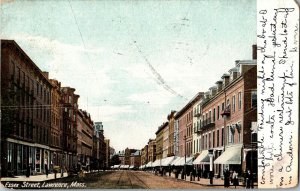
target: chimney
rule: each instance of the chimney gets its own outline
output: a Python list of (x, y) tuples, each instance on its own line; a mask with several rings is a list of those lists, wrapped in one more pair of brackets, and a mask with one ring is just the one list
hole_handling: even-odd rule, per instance
[(229, 79), (230, 75), (225, 73), (225, 75), (224, 73), (222, 77), (221, 77), (223, 80), (223, 87), (226, 87), (229, 83)]
[(209, 88), (210, 92), (210, 96), (213, 97), (217, 92), (217, 88), (218, 87), (214, 86)]
[(217, 93), (221, 91), (222, 89), (223, 82), (224, 81), (220, 80), (215, 83), (217, 86)]
[(47, 72), (43, 71), (42, 73), (45, 78), (49, 79), (49, 72)]
[(232, 81), (236, 79), (238, 77), (239, 73), (239, 68), (237, 67), (235, 67), (229, 70), (230, 76), (230, 81)]
[(252, 59), (255, 60), (257, 59), (257, 45), (255, 44), (253, 45), (252, 46)]
[(207, 93), (206, 91), (204, 95), (205, 99), (209, 99), (210, 97), (210, 92), (208, 90)]

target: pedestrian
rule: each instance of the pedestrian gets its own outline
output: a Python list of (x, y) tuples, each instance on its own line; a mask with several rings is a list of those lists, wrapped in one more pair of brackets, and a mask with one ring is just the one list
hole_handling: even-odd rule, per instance
[(45, 170), (46, 178), (48, 178), (48, 166), (46, 162), (45, 166)]
[(192, 171), (193, 181), (195, 181), (196, 173), (196, 169), (194, 167)]
[(30, 169), (31, 171), (30, 167), (31, 169), (30, 165), (28, 165), (26, 171), (26, 177), (28, 177), (29, 179), (30, 175)]
[(197, 174), (198, 180), (199, 181), (200, 181), (201, 173), (201, 168), (198, 168)]
[(232, 177), (233, 179), (233, 185), (236, 189), (236, 185), (237, 187), (239, 185), (238, 178), (238, 173), (234, 170)]
[(253, 176), (250, 170), (249, 169), (246, 173), (245, 178), (246, 185), (246, 189), (254, 188), (253, 187)]
[(230, 177), (230, 173), (228, 169), (225, 169), (224, 174), (223, 172), (224, 176), (224, 187), (227, 188), (230, 186), (230, 182), (229, 177)]

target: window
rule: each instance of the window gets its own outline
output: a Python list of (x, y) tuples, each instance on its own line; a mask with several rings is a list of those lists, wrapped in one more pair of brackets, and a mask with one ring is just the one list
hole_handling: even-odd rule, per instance
[(216, 110), (214, 107), (213, 112), (213, 122), (215, 122), (215, 118)]
[(216, 145), (218, 148), (219, 144), (219, 130), (217, 130), (217, 143)]
[(215, 132), (213, 130), (212, 135), (212, 146), (214, 149), (215, 145)]
[(221, 146), (225, 145), (224, 144), (224, 128), (222, 128), (221, 134), (222, 132), (221, 137)]
[(217, 120), (219, 120), (220, 116), (220, 106), (217, 106)]
[(241, 110), (242, 104), (242, 96), (240, 91), (238, 94), (238, 109)]
[(234, 143), (234, 127), (232, 126), (227, 126), (228, 130), (228, 143)]
[(232, 111), (235, 112), (235, 96), (233, 96), (232, 99)]
[(257, 92), (258, 91), (255, 90), (251, 91), (251, 107), (257, 107)]
[(222, 106), (222, 111), (224, 111), (225, 107), (225, 103), (223, 101)]

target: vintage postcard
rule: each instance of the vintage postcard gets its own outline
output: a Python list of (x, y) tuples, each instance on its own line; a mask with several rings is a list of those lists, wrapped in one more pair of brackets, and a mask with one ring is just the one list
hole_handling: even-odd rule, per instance
[(299, 104), (299, 1), (289, 0), (146, 0), (142, 1), (128, 0), (1, 0), (1, 93), (0, 109), (1, 143), (1, 189), (197, 189), (248, 189), (271, 188), (294, 188), (298, 186)]

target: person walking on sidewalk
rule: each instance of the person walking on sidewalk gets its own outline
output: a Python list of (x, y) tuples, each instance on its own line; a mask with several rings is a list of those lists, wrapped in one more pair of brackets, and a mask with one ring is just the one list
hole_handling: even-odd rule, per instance
[(48, 166), (46, 162), (45, 166), (45, 170), (46, 178), (48, 178)]
[(191, 180), (195, 181), (196, 174), (196, 170), (197, 169), (193, 168), (192, 173), (193, 179)]
[(198, 181), (200, 181), (201, 173), (202, 169), (200, 168), (198, 168), (197, 173)]
[(254, 188), (253, 187), (253, 175), (249, 169), (246, 173), (245, 178), (246, 185), (246, 189)]
[(237, 187), (239, 185), (238, 180), (238, 173), (234, 170), (232, 177), (233, 181), (233, 185), (236, 189), (236, 185)]
[(230, 184), (230, 179), (229, 181), (230, 177), (230, 173), (228, 169), (225, 169), (224, 174), (224, 186), (225, 188), (229, 188)]

